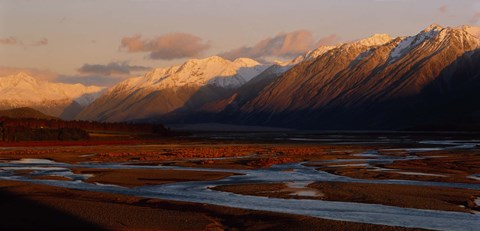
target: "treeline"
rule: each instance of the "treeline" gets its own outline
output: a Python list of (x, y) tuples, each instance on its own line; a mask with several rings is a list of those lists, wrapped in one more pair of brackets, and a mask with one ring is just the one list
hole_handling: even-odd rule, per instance
[(120, 122), (116, 123), (108, 123), (89, 121), (68, 121), (53, 119), (49, 120), (45, 119), (23, 118), (16, 118), (0, 117), (0, 132), (1, 140), (6, 142), (17, 141), (48, 140), (84, 140), (89, 138), (88, 131), (122, 132), (139, 133), (148, 133), (165, 136), (173, 134), (161, 124), (137, 124)]
[(35, 129), (23, 127), (9, 127), (2, 131), (2, 141), (6, 142), (27, 141), (69, 141), (88, 140), (90, 137), (88, 133), (84, 130), (72, 128), (51, 129), (47, 128), (41, 129)]

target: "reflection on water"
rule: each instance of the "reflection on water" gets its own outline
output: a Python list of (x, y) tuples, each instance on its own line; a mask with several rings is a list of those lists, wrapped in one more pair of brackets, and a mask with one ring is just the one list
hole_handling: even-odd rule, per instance
[(480, 181), (480, 174), (472, 174), (474, 175), (467, 176), (467, 178)]

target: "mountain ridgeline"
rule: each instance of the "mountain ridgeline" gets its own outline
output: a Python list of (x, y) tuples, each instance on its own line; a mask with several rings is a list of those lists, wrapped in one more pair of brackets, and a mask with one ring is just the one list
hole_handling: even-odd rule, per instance
[(280, 127), (303, 129), (353, 130), (474, 130), (480, 129), (480, 63), (480, 28), (467, 26), (454, 28), (432, 25), (413, 36), (393, 38), (384, 34), (378, 34), (358, 41), (331, 46), (322, 46), (288, 62), (265, 65), (248, 58), (242, 58), (231, 61), (215, 56), (204, 59), (193, 59), (179, 66), (155, 69), (143, 76), (128, 79), (112, 87), (76, 115), (75, 119), (115, 122), (123, 121), (154, 122), (173, 124), (215, 123)]

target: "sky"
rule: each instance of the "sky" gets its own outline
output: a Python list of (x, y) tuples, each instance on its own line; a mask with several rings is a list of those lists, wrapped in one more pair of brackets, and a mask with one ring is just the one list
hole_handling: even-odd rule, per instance
[(333, 45), (366, 37), (379, 33), (385, 33), (394, 37), (414, 35), (434, 22), (443, 26), (480, 25), (480, 0), (11, 0), (10, 0), (0, 0), (0, 77), (22, 71), (48, 81), (91, 84), (109, 86), (126, 78), (139, 75), (153, 68), (180, 64), (191, 58), (201, 58), (217, 55), (230, 59), (248, 57), (264, 62), (289, 59), (321, 45)]

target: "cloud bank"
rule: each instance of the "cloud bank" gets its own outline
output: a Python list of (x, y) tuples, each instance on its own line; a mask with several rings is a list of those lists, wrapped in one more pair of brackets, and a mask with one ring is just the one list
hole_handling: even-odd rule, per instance
[(128, 62), (125, 61), (121, 62), (111, 62), (107, 64), (85, 64), (77, 69), (78, 75), (60, 75), (55, 81), (59, 82), (70, 83), (81, 83), (87, 85), (107, 86), (111, 86), (117, 83), (134, 75), (139, 75), (151, 69), (150, 67), (135, 65), (130, 65)]
[(129, 75), (133, 72), (144, 71), (146, 71), (150, 69), (150, 67), (140, 66), (134, 65), (130, 65), (126, 62), (111, 62), (105, 65), (101, 64), (85, 64), (77, 70), (80, 74), (99, 75), (113, 76), (116, 75)]
[(111, 86), (118, 83), (118, 82), (123, 80), (126, 78), (115, 78), (110, 76), (90, 75), (60, 75), (55, 80), (55, 82), (57, 82), (75, 84), (80, 83), (87, 86), (93, 85), (107, 87)]
[(337, 35), (333, 34), (316, 41), (315, 40), (311, 32), (306, 30), (300, 30), (286, 33), (280, 33), (275, 36), (264, 39), (252, 46), (244, 46), (219, 54), (223, 57), (232, 60), (241, 57), (246, 57), (256, 59), (262, 59), (266, 57), (275, 57), (292, 58), (305, 53), (319, 46), (326, 45), (331, 45), (336, 43), (340, 40)]
[(6, 38), (0, 38), (0, 45), (15, 45), (20, 44), (20, 40), (19, 42), (16, 38), (12, 37), (8, 37)]
[(196, 57), (211, 47), (210, 42), (206, 41), (199, 37), (188, 33), (172, 33), (149, 39), (145, 39), (140, 35), (135, 35), (131, 37), (126, 37), (122, 38), (120, 48), (132, 53), (135, 52), (149, 52), (149, 59), (169, 60)]

